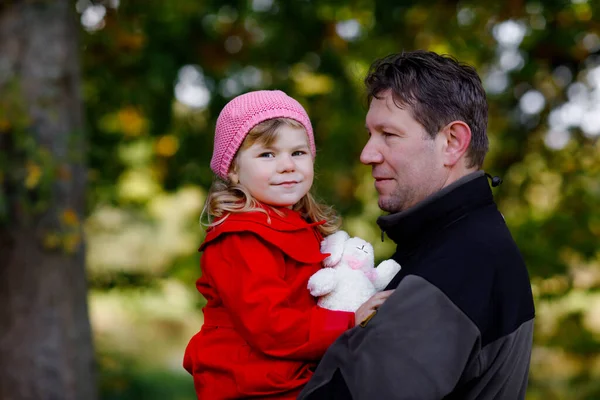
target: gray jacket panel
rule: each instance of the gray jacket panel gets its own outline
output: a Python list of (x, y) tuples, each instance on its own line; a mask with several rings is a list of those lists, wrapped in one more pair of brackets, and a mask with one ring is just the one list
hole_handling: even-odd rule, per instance
[[(440, 400), (455, 391), (451, 398), (462, 399), (501, 399), (512, 400), (523, 398), (527, 382), (528, 361), (513, 364), (514, 357), (529, 361), (533, 327), (533, 320), (526, 322), (514, 332), (481, 348), (481, 335), (476, 325), (438, 288), (419, 276), (407, 276), (365, 327), (356, 327), (342, 335), (329, 349), (311, 381), (298, 398), (307, 399), (321, 385), (330, 381), (335, 371), (339, 369), (354, 399)], [(476, 386), (467, 386), (475, 376), (479, 378)], [(467, 384), (460, 388), (462, 382)]]

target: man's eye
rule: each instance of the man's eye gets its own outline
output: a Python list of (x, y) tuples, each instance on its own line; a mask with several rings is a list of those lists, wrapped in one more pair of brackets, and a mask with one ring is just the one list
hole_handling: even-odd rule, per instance
[(394, 136), (394, 135), (388, 132), (384, 132), (386, 131), (382, 132), (382, 135), (385, 137), (389, 137)]

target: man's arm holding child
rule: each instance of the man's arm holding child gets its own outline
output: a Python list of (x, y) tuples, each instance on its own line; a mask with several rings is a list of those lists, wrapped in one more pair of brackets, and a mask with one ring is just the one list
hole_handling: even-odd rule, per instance
[[(478, 346), (480, 334), (476, 326), (443, 292), (422, 277), (409, 275), (405, 277), (389, 299), (378, 310), (376, 315), (363, 327), (359, 328), (346, 338), (344, 345), (337, 343), (333, 345), (322, 360), (313, 382), (318, 386), (319, 370), (332, 371), (339, 367), (350, 392), (355, 399), (385, 398), (406, 399), (439, 400), (452, 391), (458, 382), (474, 348)], [(352, 362), (337, 364), (339, 358), (352, 353)], [(303, 399), (314, 397), (299, 397)]]

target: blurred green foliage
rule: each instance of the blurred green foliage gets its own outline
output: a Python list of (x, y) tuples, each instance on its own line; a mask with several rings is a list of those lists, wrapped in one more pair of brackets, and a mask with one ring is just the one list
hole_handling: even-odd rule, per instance
[(193, 383), (188, 377), (151, 366), (146, 366), (135, 360), (129, 359), (119, 355), (97, 354), (101, 369), (99, 379), (100, 398), (107, 400), (127, 400), (131, 399), (160, 400), (168, 399), (175, 400), (189, 400), (194, 398), (189, 394), (193, 392)]
[[(212, 130), (221, 107), (236, 94), (255, 89), (282, 89), (303, 103), (312, 119), (317, 141), (317, 193), (343, 215), (347, 229), (374, 242), (380, 260), (391, 254), (392, 244), (380, 242), (375, 220), (379, 213), (368, 168), (360, 165), (357, 158), (366, 140), (364, 117), (367, 105), (361, 82), (372, 60), (393, 52), (422, 48), (450, 54), (477, 67), (485, 83), (490, 105), (489, 133), (492, 146), (484, 169), (504, 178), (504, 184), (494, 190), (500, 207), (529, 266), (538, 312), (529, 399), (591, 399), (600, 397), (600, 251), (600, 141), (600, 3), (592, 0), (512, 0), (507, 2), (358, 0), (349, 2), (297, 0), (207, 1), (190, 0), (141, 2), (132, 0), (93, 2), (80, 0), (77, 7), (82, 17), (83, 89), (89, 135), (90, 189), (88, 199), (88, 258), (92, 287), (92, 318), (98, 337), (110, 336), (112, 323), (102, 319), (112, 306), (103, 311), (93, 299), (112, 288), (133, 292), (155, 280), (172, 282), (167, 291), (162, 284), (150, 291), (180, 314), (171, 318), (160, 314), (161, 328), (150, 324), (128, 332), (148, 336), (147, 329), (167, 329), (177, 340), (173, 347), (180, 357), (189, 336), (201, 326), (200, 300), (192, 285), (199, 272), (196, 249), (203, 236), (198, 222), (203, 198), (213, 178), (208, 165), (212, 150)], [(151, 398), (159, 381), (171, 390), (161, 398), (176, 398), (177, 385), (192, 382), (178, 376), (171, 381), (167, 372), (155, 379), (143, 359), (113, 370), (103, 363), (103, 398)], [(118, 392), (111, 382), (117, 378), (129, 389)], [(110, 351), (119, 335), (99, 344)], [(141, 308), (132, 313), (149, 313), (157, 308)], [(165, 366), (156, 358), (154, 368)]]

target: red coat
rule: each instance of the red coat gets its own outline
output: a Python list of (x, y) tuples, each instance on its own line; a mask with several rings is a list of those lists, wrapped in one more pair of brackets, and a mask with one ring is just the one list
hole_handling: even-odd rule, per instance
[(203, 274), (196, 285), (207, 301), (204, 311), (204, 323), (201, 331), (192, 338), (186, 349), (184, 360), (184, 368), (192, 374), (198, 399), (208, 400), (219, 399), (260, 398), (294, 399), (312, 375), (316, 364), (331, 343), (345, 330), (354, 326), (354, 313), (321, 309), (307, 290), (307, 281), (312, 274), (321, 268), (321, 262), (325, 257), (320, 251), (321, 236), (312, 224), (305, 222), (298, 213), (287, 209), (280, 209), (287, 215), (283, 218), (270, 211), (271, 224), (263, 212), (232, 213), (225, 222), (208, 230), (200, 251), (204, 251), (201, 261)]

